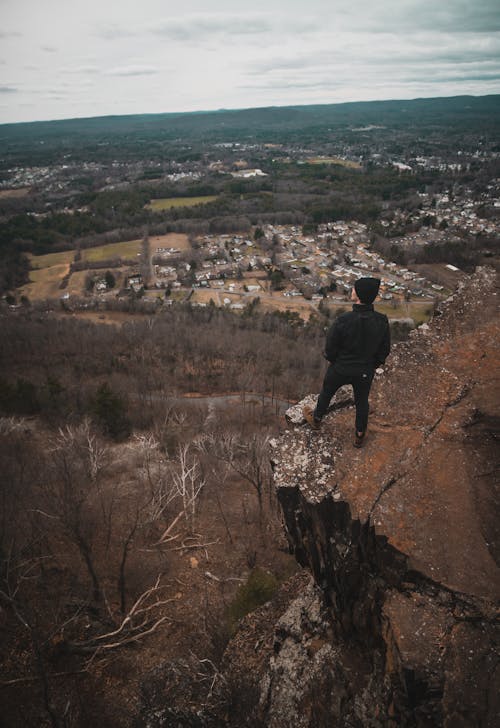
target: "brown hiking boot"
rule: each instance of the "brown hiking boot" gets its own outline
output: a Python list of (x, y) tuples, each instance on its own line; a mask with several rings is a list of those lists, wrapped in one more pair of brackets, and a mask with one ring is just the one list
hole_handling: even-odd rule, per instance
[(303, 415), (307, 423), (315, 430), (319, 430), (321, 425), (321, 420), (314, 417), (314, 412), (310, 406), (306, 405), (303, 409)]
[(356, 430), (355, 434), (354, 447), (359, 448), (361, 448), (363, 445), (366, 433), (366, 431), (359, 434)]

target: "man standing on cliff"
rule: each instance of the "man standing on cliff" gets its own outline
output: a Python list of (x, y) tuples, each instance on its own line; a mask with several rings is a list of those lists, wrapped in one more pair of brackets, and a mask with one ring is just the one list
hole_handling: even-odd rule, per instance
[(329, 330), (326, 337), (325, 358), (330, 362), (315, 409), (305, 406), (303, 412), (306, 421), (315, 429), (319, 429), (322, 417), (326, 414), (332, 397), (341, 386), (349, 384), (353, 387), (356, 411), (354, 447), (361, 447), (364, 441), (367, 427), (369, 409), (368, 398), (375, 369), (384, 363), (390, 352), (390, 331), (387, 317), (375, 311), (373, 305), (380, 286), (380, 279), (367, 277), (357, 280), (352, 291), (353, 310), (339, 316)]

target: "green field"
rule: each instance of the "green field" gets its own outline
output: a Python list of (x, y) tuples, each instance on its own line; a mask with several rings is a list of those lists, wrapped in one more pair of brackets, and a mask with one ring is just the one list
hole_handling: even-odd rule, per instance
[(130, 241), (117, 243), (82, 250), (82, 259), (90, 262), (94, 262), (116, 258), (135, 259), (141, 250), (141, 240)]
[[(71, 263), (73, 260), (75, 252), (74, 250), (60, 252), (37, 256), (29, 256), (30, 258), (31, 267), (35, 270), (43, 269), (58, 265)], [(31, 276), (32, 280), (33, 276)]]
[(150, 200), (150, 203), (145, 206), (153, 211), (160, 211), (177, 207), (188, 207), (211, 202), (217, 199), (217, 195), (206, 195), (208, 196), (190, 197), (164, 198)]

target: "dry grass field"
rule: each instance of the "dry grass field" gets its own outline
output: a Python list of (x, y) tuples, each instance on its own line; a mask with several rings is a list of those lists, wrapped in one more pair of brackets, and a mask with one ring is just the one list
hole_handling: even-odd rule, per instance
[(5, 189), (0, 190), (0, 198), (6, 199), (11, 198), (20, 198), (24, 197), (28, 195), (30, 191), (30, 187), (23, 187), (25, 188)]
[(66, 292), (71, 295), (80, 296), (85, 288), (85, 281), (88, 271), (79, 271), (72, 274), (70, 278), (67, 286), (65, 290), (61, 291), (61, 295)]
[[(29, 255), (31, 267), (36, 270), (44, 269), (63, 264), (68, 264), (72, 262), (75, 254), (75, 250), (69, 250), (60, 252), (37, 256)], [(33, 280), (33, 275), (30, 276)]]
[(356, 162), (350, 160), (346, 160), (336, 157), (313, 157), (306, 160), (310, 164), (333, 164), (343, 166), (350, 169), (361, 169), (362, 165)]
[(380, 302), (375, 303), (376, 310), (386, 315), (390, 319), (395, 319), (411, 317), (417, 326), (429, 320), (433, 310), (433, 303), (429, 301), (411, 301), (407, 303), (403, 301), (398, 301), (396, 306), (393, 306), (392, 303)]
[(30, 277), (31, 282), (22, 287), (19, 291), (20, 295), (25, 295), (31, 300), (41, 300), (49, 298), (58, 298), (65, 292), (60, 289), (60, 284), (62, 279), (69, 271), (69, 263), (60, 263), (46, 268), (31, 270)]
[[(38, 300), (48, 298), (59, 298), (65, 291), (71, 295), (81, 295), (84, 290), (87, 271), (76, 272), (71, 275), (67, 288), (63, 290), (59, 288), (62, 278), (69, 273), (70, 263), (74, 261), (75, 249), (38, 256), (29, 256), (32, 268), (30, 275), (30, 283), (19, 289), (19, 294), (27, 296), (31, 300)], [(115, 258), (121, 258), (136, 261), (141, 250), (142, 240), (133, 240), (90, 248), (82, 250), (82, 260), (89, 262), (97, 262)], [(184, 234), (172, 233), (159, 236), (150, 236), (150, 242), (151, 254), (155, 254), (157, 248), (174, 248), (184, 252), (190, 250), (191, 246), (188, 236)], [(113, 269), (118, 285), (128, 272), (128, 268)]]
[[(222, 303), (222, 299), (224, 295), (221, 291), (213, 289), (196, 289), (190, 299), (190, 302), (195, 303), (209, 304), (211, 298), (216, 306), (223, 304)], [(234, 298), (234, 303), (241, 298), (239, 296)]]
[(149, 236), (151, 251), (154, 254), (157, 248), (169, 248), (171, 247), (181, 251), (187, 251), (191, 249), (191, 244), (187, 235), (182, 233), (168, 233), (168, 234), (157, 236)]

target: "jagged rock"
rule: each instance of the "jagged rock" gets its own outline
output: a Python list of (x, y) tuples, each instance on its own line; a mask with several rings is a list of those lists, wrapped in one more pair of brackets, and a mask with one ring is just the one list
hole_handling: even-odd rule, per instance
[[(297, 425), (304, 424), (305, 420), (303, 416), (303, 409), (306, 405), (314, 409), (316, 405), (317, 395), (308, 395), (297, 404), (289, 408), (285, 413), (286, 420), (291, 424)], [(333, 411), (354, 404), (352, 389), (347, 386), (342, 386), (337, 392), (330, 406), (329, 411)]]
[[(270, 728), (304, 728), (322, 725), (382, 725), (376, 714), (380, 696), (386, 692), (380, 658), (374, 670), (367, 664), (363, 665), (365, 683), (360, 691), (360, 700), (355, 700), (351, 689), (348, 663), (343, 652), (343, 646), (334, 640), (331, 618), (318, 587), (311, 583), (291, 605), (278, 621), (275, 628), (274, 654), (269, 661), (269, 667), (261, 682), (260, 708), (264, 717), (264, 724)], [(359, 660), (359, 650), (354, 650), (350, 657)]]
[[(260, 703), (270, 728), (293, 725), (297, 728), (308, 726), (316, 707), (314, 698), (321, 692), (321, 686), (325, 680), (330, 683), (335, 674), (336, 652), (332, 645), (329, 633), (330, 620), (325, 611), (324, 604), (318, 589), (311, 582), (306, 589), (289, 607), (276, 624), (275, 633), (274, 653), (269, 662), (269, 667), (262, 681)], [(339, 684), (338, 695), (340, 700), (344, 691)]]
[(214, 677), (209, 665), (200, 662), (193, 657), (188, 657), (183, 660), (165, 661), (149, 672), (141, 681), (140, 702), (139, 714), (135, 724), (136, 728), (196, 728), (217, 728), (220, 724), (217, 719), (206, 710), (207, 696)]
[[(318, 591), (309, 586), (276, 622), (273, 655), (266, 654), (259, 663), (260, 719), (254, 725), (311, 727), (336, 726), (443, 726), (450, 728), (500, 725), (499, 674), (500, 535), (498, 469), (499, 408), (498, 371), (500, 328), (496, 298), (497, 278), (493, 270), (480, 269), (443, 305), (429, 327), (415, 329), (410, 340), (398, 346), (373, 386), (368, 439), (361, 450), (352, 449), (353, 408), (336, 409), (325, 417), (320, 431), (313, 431), (300, 419), (302, 401), (288, 419), (296, 425), (274, 441), (272, 450), (275, 484), (283, 511), (288, 539), (299, 563), (311, 570), (324, 602), (318, 601)], [(239, 663), (233, 651), (232, 665)]]

